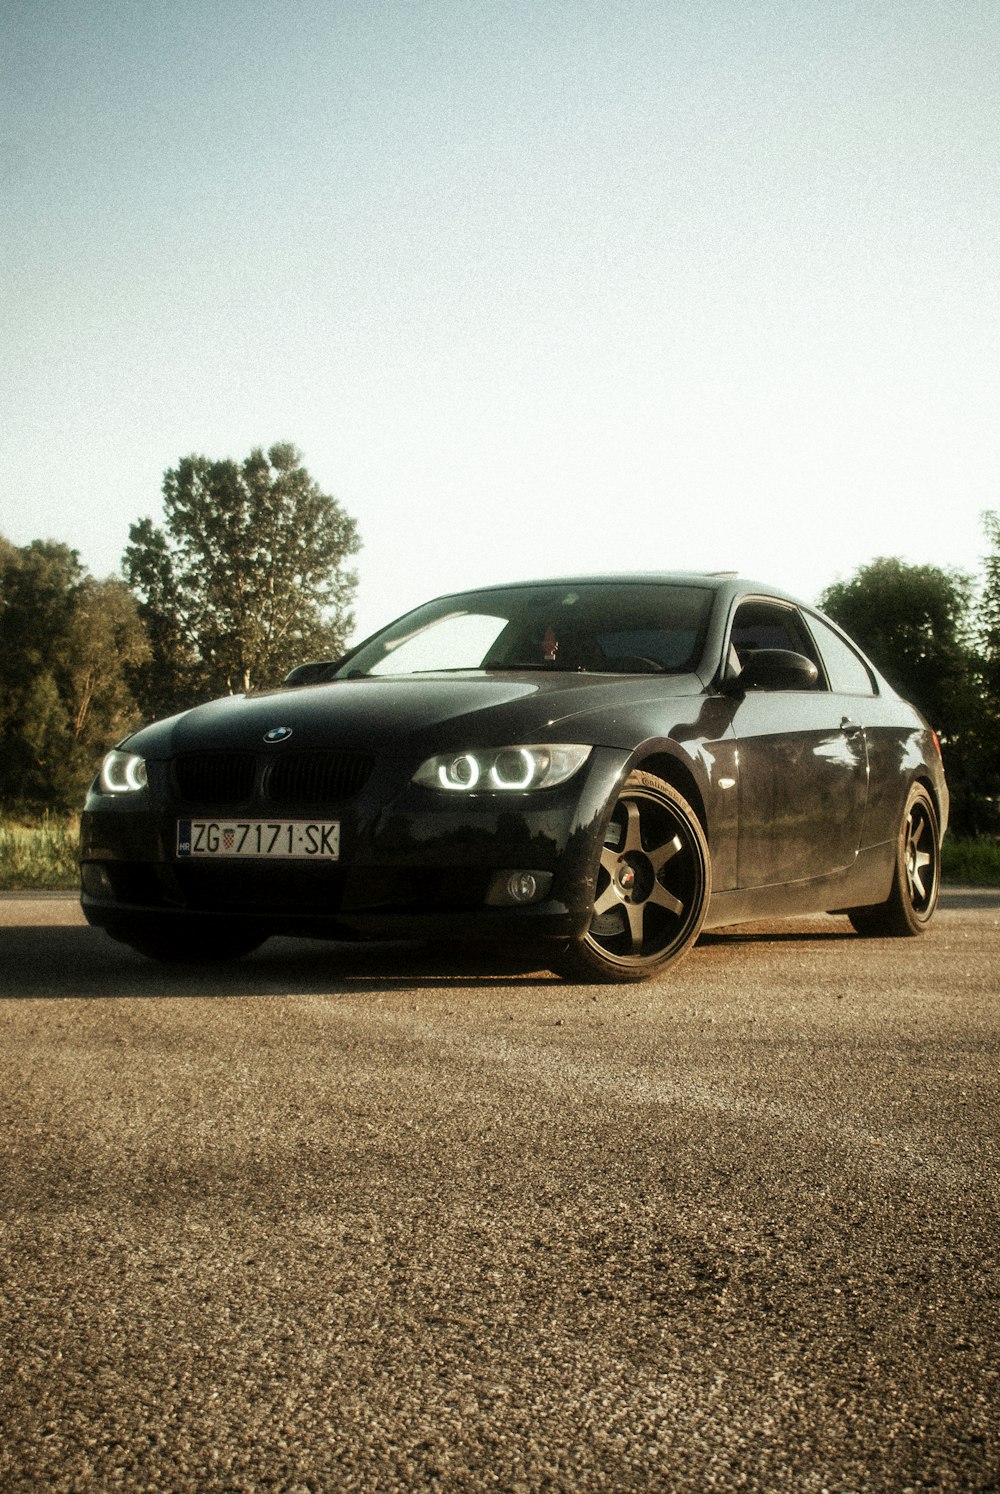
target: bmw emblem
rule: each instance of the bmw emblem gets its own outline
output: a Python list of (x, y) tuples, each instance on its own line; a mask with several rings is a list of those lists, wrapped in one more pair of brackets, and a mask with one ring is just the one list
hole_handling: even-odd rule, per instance
[(285, 726), (280, 726), (272, 728), (265, 733), (263, 740), (269, 744), (275, 744), (283, 742), (290, 738), (292, 734), (292, 728)]

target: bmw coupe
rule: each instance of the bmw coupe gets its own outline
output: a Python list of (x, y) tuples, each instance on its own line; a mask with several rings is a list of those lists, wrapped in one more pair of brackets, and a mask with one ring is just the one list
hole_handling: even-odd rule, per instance
[(949, 799), (936, 736), (847, 636), (821, 613), (772, 588), (720, 574), (655, 574), (525, 582), (445, 596), (410, 612), (336, 660), (300, 665), (279, 688), (223, 698), (144, 727), (107, 754), (87, 799), (82, 825), (82, 905), (88, 921), (153, 958), (197, 960), (239, 957), (275, 934), (497, 942), (508, 952), (519, 947), (571, 980), (634, 981), (659, 973), (689, 950), (703, 928), (817, 912), (844, 912), (860, 935), (903, 936), (923, 933), (935, 911)]

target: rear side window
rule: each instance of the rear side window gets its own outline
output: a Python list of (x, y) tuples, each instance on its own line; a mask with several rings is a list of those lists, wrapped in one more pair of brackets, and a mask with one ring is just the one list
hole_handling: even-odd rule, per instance
[(875, 683), (868, 667), (847, 641), (821, 619), (811, 615), (809, 620), (822, 656), (831, 690), (836, 693), (873, 696), (876, 692)]

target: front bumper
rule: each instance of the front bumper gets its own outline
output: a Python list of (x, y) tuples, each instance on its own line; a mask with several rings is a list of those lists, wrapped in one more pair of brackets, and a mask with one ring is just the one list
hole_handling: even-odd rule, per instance
[[(519, 795), (450, 796), (378, 775), (355, 803), (316, 807), (316, 818), (341, 820), (341, 858), (334, 863), (226, 859), (180, 860), (175, 853), (177, 819), (213, 816), (211, 807), (172, 803), (164, 794), (156, 804), (157, 774), (139, 803), (92, 793), (81, 821), (82, 910), (90, 923), (113, 930), (135, 920), (175, 921), (181, 938), (184, 925), (222, 919), (252, 920), (262, 932), (338, 938), (572, 939), (586, 931), (592, 911), (597, 862), (606, 822), (629, 762), (627, 752), (596, 747), (584, 768), (560, 788)], [(532, 873), (536, 889), (533, 900), (517, 902), (505, 892), (512, 874)], [(278, 808), (247, 805), (244, 814), (279, 816)]]

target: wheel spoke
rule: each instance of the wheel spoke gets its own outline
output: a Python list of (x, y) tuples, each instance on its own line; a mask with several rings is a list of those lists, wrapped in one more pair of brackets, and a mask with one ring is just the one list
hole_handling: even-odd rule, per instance
[(654, 871), (658, 875), (666, 863), (682, 852), (683, 848), (679, 837), (675, 835), (672, 839), (651, 851), (647, 852), (648, 857)]
[(665, 909), (679, 918), (684, 913), (684, 904), (657, 881), (647, 901)]
[(610, 911), (615, 907), (621, 905), (622, 901), (613, 878), (605, 890), (594, 902), (594, 916), (600, 916)]
[(629, 903), (622, 905), (628, 920), (629, 932), (631, 944), (630, 952), (635, 955), (642, 954), (644, 931), (644, 910), (645, 904)]
[(624, 842), (619, 851), (619, 855), (623, 855), (629, 852), (642, 850), (640, 813), (638, 805), (633, 801), (625, 801), (626, 819), (626, 830)]
[(911, 877), (911, 884), (921, 900), (926, 898), (930, 890), (925, 884), (924, 875), (932, 860), (930, 853), (915, 853)]
[[(906, 869), (908, 890), (911, 904), (916, 906), (925, 902), (930, 895), (933, 887), (933, 847), (927, 850), (920, 849), (931, 827), (927, 817), (917, 812), (909, 820), (906, 849)], [(929, 882), (927, 877), (928, 867), (931, 872)]]

